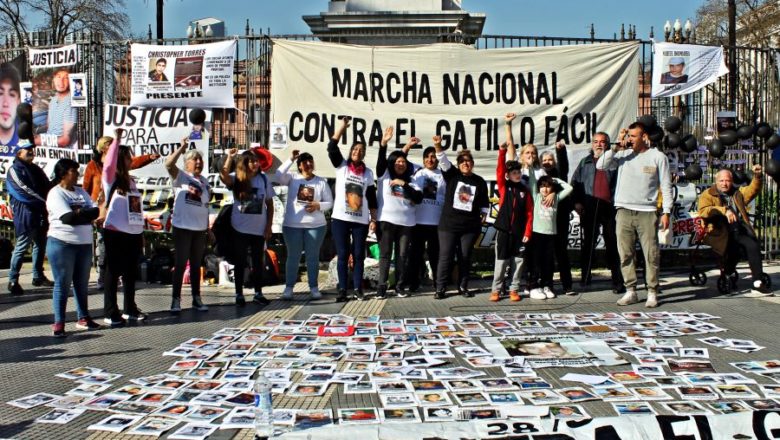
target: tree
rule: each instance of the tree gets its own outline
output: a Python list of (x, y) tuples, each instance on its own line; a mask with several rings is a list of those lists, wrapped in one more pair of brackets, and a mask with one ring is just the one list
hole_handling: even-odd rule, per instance
[(0, 0), (0, 31), (13, 35), (15, 39), (25, 45), (30, 45), (29, 32), (35, 30), (31, 26), (31, 21), (44, 23), (39, 27), (48, 33), (48, 44), (61, 44), (65, 43), (66, 36), (78, 32), (87, 32), (102, 35), (103, 40), (122, 39), (126, 37), (130, 29), (128, 16), (124, 11), (126, 4), (125, 0)]
[[(777, 33), (780, 22), (780, 6), (776, 0), (736, 0), (736, 8), (737, 40), (739, 45), (745, 45), (763, 47), (773, 46), (772, 36)], [(722, 45), (728, 45), (728, 0), (706, 0), (697, 11), (695, 20), (696, 42), (701, 44)]]

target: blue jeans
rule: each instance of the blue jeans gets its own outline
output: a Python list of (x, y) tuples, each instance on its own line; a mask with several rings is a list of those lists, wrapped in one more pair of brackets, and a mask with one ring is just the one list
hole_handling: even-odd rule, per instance
[(9, 276), (9, 283), (18, 282), (20, 270), (26, 253), (32, 243), (33, 248), (32, 252), (33, 274), (33, 279), (39, 279), (44, 277), (43, 266), (43, 262), (46, 251), (47, 228), (36, 228), (25, 232), (16, 236), (15, 246), (12, 255)]
[(293, 287), (297, 279), (298, 269), (302, 252), (305, 252), (309, 287), (314, 288), (318, 288), (319, 260), (319, 255), (321, 246), (324, 240), (326, 230), (326, 226), (325, 225), (315, 228), (298, 228), (283, 226), (283, 233), (284, 239), (287, 249), (287, 255), (285, 269), (286, 287)]
[(68, 296), (72, 285), (76, 303), (78, 319), (89, 318), (88, 302), (88, 286), (91, 269), (92, 257), (92, 244), (74, 245), (49, 236), (47, 252), (54, 278), (53, 301), (54, 323), (65, 322), (65, 313)]
[(338, 290), (347, 290), (348, 270), (348, 261), (351, 252), (354, 265), (353, 272), (353, 285), (355, 289), (362, 289), (362, 284), (365, 254), (366, 240), (368, 233), (368, 225), (354, 222), (332, 219), (331, 229), (337, 253)]

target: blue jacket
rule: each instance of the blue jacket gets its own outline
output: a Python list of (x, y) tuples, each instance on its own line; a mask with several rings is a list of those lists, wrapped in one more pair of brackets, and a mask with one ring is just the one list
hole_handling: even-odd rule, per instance
[(26, 233), (34, 229), (47, 226), (46, 198), (51, 185), (43, 170), (38, 165), (26, 163), (16, 158), (7, 174), (6, 185), (10, 198), (14, 219), (14, 223), (16, 234)]
[[(574, 188), (573, 197), (573, 203), (579, 203), (586, 204), (592, 201), (593, 195), (593, 189), (596, 171), (595, 162), (592, 151), (587, 156), (583, 158), (574, 172), (571, 179), (571, 184)], [(610, 192), (614, 199), (617, 177), (617, 170), (606, 170)]]

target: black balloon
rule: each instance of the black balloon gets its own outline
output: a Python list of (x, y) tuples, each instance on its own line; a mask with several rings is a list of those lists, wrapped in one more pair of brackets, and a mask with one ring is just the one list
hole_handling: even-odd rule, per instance
[(749, 180), (747, 176), (744, 171), (741, 171), (736, 169), (732, 169), (733, 183), (739, 185), (746, 183)]
[(669, 116), (665, 121), (664, 126), (665, 130), (669, 132), (675, 133), (681, 128), (682, 122), (677, 116)]
[(657, 126), (657, 121), (654, 115), (648, 114), (647, 114), (640, 117), (639, 116), (638, 122), (642, 123), (645, 127), (648, 130), (656, 126)]
[(657, 145), (661, 143), (664, 137), (664, 133), (662, 129), (658, 126), (654, 126), (648, 130), (648, 137), (653, 144)]
[(206, 116), (205, 111), (199, 108), (194, 108), (189, 113), (189, 122), (195, 125), (200, 125), (204, 123)]
[(685, 168), (684, 174), (687, 180), (697, 180), (701, 178), (703, 174), (702, 168), (697, 164), (692, 164)]
[(666, 145), (667, 147), (672, 149), (680, 147), (681, 143), (681, 139), (679, 135), (675, 133), (669, 133), (666, 137)]
[(726, 149), (722, 142), (718, 139), (714, 139), (708, 147), (709, 154), (714, 158), (718, 158), (722, 157), (725, 153)]
[(726, 130), (720, 133), (719, 134), (719, 139), (727, 146), (735, 144), (737, 141), (737, 134), (735, 130)]
[(20, 139), (31, 140), (33, 139), (32, 126), (27, 121), (23, 121), (18, 124), (17, 133)]
[(779, 146), (780, 146), (780, 137), (777, 133), (773, 133), (772, 135), (768, 137), (765, 142), (765, 146), (770, 149), (774, 149)]
[(696, 138), (692, 134), (688, 134), (683, 137), (681, 141), (682, 143), (680, 147), (683, 151), (689, 153), (695, 151), (698, 145)]
[(17, 118), (21, 121), (32, 121), (32, 108), (30, 104), (26, 103), (22, 103), (17, 106), (16, 112)]
[(771, 125), (765, 122), (760, 122), (762, 123), (757, 124), (755, 130), (756, 135), (766, 140), (773, 134), (773, 131)]
[(764, 168), (766, 174), (774, 178), (780, 177), (780, 162), (773, 159), (769, 159)]
[(746, 125), (741, 125), (737, 130), (737, 134), (738, 138), (744, 140), (748, 139), (752, 137), (754, 132), (753, 127)]

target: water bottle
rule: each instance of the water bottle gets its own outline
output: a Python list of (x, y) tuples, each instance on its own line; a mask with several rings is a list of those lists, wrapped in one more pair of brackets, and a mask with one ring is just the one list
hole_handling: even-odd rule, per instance
[(255, 439), (269, 439), (273, 438), (274, 431), (273, 426), (272, 387), (271, 383), (260, 370), (254, 386), (255, 401)]

